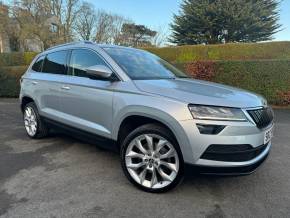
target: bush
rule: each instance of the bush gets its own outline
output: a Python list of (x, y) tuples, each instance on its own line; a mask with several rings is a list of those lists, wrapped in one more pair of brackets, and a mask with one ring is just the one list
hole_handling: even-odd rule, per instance
[(202, 60), (242, 60), (275, 59), (290, 59), (290, 42), (269, 42), (267, 43), (234, 43), (214, 45), (202, 45), (180, 46), (176, 47), (154, 48), (143, 48), (146, 50), (156, 54), (166, 60), (173, 63), (181, 63), (197, 61)]
[(0, 70), (0, 97), (18, 97), (19, 94), (20, 84), (19, 82), (22, 75), (23, 75), (27, 68), (27, 66), (18, 66), (14, 67), (1, 67)]
[(0, 53), (0, 67), (7, 66), (16, 66), (29, 65), (30, 63), (37, 54), (38, 53), (32, 52), (14, 52), (10, 53)]
[[(237, 87), (252, 91), (265, 96), (270, 104), (283, 105), (290, 104), (290, 60), (260, 60), (256, 61), (217, 61), (210, 64), (207, 62), (194, 62), (190, 64), (186, 63), (181, 68), (181, 64), (175, 66), (183, 70), (192, 70), (186, 73), (195, 78), (200, 78)], [(197, 73), (199, 68), (202, 73)], [(207, 76), (203, 74), (210, 74)]]
[(24, 55), (24, 64), (22, 65), (30, 65), (30, 64), (34, 58), (38, 53), (34, 52), (25, 52)]
[(284, 91), (279, 91), (278, 94), (279, 99), (281, 99), (281, 104), (284, 105), (290, 105), (290, 91), (286, 91), (282, 92)]
[(186, 64), (185, 67), (185, 72), (192, 77), (196, 79), (211, 81), (213, 79), (215, 72), (215, 63), (212, 61), (197, 61), (195, 62)]

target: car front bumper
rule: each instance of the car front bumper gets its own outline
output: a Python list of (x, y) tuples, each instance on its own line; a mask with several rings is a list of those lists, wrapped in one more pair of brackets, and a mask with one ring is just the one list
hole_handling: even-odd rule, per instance
[(248, 165), (226, 166), (228, 167), (222, 166), (218, 167), (218, 166), (195, 165), (187, 164), (187, 170), (193, 172), (202, 174), (215, 175), (231, 175), (229, 176), (236, 175), (248, 175), (254, 172), (259, 167), (263, 164), (269, 155), (269, 152), (263, 156), (255, 161), (252, 162)]
[[(264, 145), (265, 132), (274, 127), (272, 122), (267, 128), (259, 129), (253, 122), (231, 122), (213, 121), (189, 120), (180, 122), (187, 138), (183, 140), (183, 143), (189, 143), (186, 149), (181, 149), (185, 157), (184, 159), (186, 163), (201, 169), (207, 173), (230, 174), (248, 174), (255, 170), (267, 157), (272, 146), (271, 141)], [(196, 126), (197, 123), (211, 124), (216, 125), (223, 125), (227, 126), (218, 134), (212, 135), (201, 134)], [(223, 146), (225, 148), (230, 147), (235, 149), (223, 155), (219, 154), (217, 158), (207, 158), (208, 156), (204, 155), (211, 145), (215, 145), (219, 147)], [(245, 151), (234, 151), (240, 146), (246, 146), (250, 147), (249, 154), (245, 155)], [(239, 157), (240, 154), (246, 157)], [(190, 152), (191, 158), (189, 155)]]
[(259, 155), (253, 159), (248, 161), (240, 162), (232, 162), (218, 161), (199, 159), (195, 165), (194, 165), (199, 172), (205, 174), (209, 174), (230, 175), (245, 175), (253, 173), (267, 158), (270, 152), (271, 144), (270, 142), (266, 147), (266, 149)]

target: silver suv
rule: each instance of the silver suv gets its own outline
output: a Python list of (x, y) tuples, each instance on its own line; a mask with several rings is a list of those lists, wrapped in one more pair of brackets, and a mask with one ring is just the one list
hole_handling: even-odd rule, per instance
[(128, 179), (140, 189), (151, 192), (164, 192), (174, 187), (181, 181), (186, 164), (192, 165), (203, 173), (242, 174), (250, 173), (260, 165), (266, 158), (270, 150), (273, 125), (273, 113), (264, 98), (253, 93), (223, 85), (190, 79), (183, 73), (165, 61), (154, 55), (142, 50), (117, 46), (105, 45), (100, 45), (90, 42), (77, 42), (54, 47), (38, 55), (31, 64), (21, 80), (20, 102), (23, 113), (25, 129), (31, 138), (42, 138), (48, 134), (50, 128), (57, 126), (76, 132), (85, 138), (90, 135), (102, 140), (101, 145), (107, 147), (113, 145), (120, 151), (122, 168)]

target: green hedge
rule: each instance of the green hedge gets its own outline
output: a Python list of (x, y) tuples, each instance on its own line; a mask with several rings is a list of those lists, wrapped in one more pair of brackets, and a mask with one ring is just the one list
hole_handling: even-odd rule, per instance
[[(154, 48), (144, 48), (144, 49), (156, 54), (168, 61), (174, 63), (182, 63), (200, 60), (244, 60), (277, 59), (290, 59), (290, 42), (269, 42), (265, 43), (232, 43), (221, 45), (203, 45), (181, 46), (174, 47)], [(10, 53), (4, 53), (0, 54), (0, 66), (17, 66), (26, 65), (30, 64), (30, 63), (37, 53), (33, 52), (14, 52)]]
[(257, 61), (229, 61), (217, 62), (217, 68), (213, 81), (230, 85), (252, 91), (260, 94), (266, 97), (267, 100), (272, 104), (280, 105), (286, 103), (286, 99), (282, 99), (281, 93), (290, 92), (290, 60), (272, 60), (266, 61), (261, 60)]
[(156, 54), (161, 57), (170, 62), (175, 63), (181, 63), (194, 61), (201, 60), (248, 60), (271, 59), (290, 59), (290, 42), (270, 42), (266, 43), (237, 43), (217, 45), (203, 45), (181, 46), (175, 47), (153, 48), (143, 48), (146, 50)]
[(33, 59), (37, 54), (38, 53), (32, 52), (14, 52), (10, 53), (0, 53), (0, 67), (7, 66), (18, 66), (29, 65)]
[[(214, 75), (211, 79), (211, 81), (224, 84), (230, 85), (235, 87), (239, 87), (243, 89), (249, 90), (262, 95), (267, 99), (270, 104), (281, 105), (290, 104), (289, 100), (290, 96), (290, 60), (258, 60), (256, 61), (214, 61)], [(185, 72), (187, 64), (178, 63), (174, 65)], [(189, 74), (191, 72), (186, 72)]]
[(23, 75), (27, 68), (27, 66), (17, 66), (13, 67), (1, 67), (0, 70), (0, 97), (18, 97), (19, 93), (20, 84), (19, 82), (22, 75)]

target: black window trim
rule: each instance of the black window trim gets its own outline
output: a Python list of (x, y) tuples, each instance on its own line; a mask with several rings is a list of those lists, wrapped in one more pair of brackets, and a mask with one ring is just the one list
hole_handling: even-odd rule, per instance
[(70, 64), (72, 52), (72, 49), (69, 49), (68, 52), (67, 58), (68, 56), (66, 64), (67, 64), (67, 66), (66, 75), (69, 76), (73, 76), (72, 73), (71, 71), (70, 73), (69, 67), (70, 69)]

